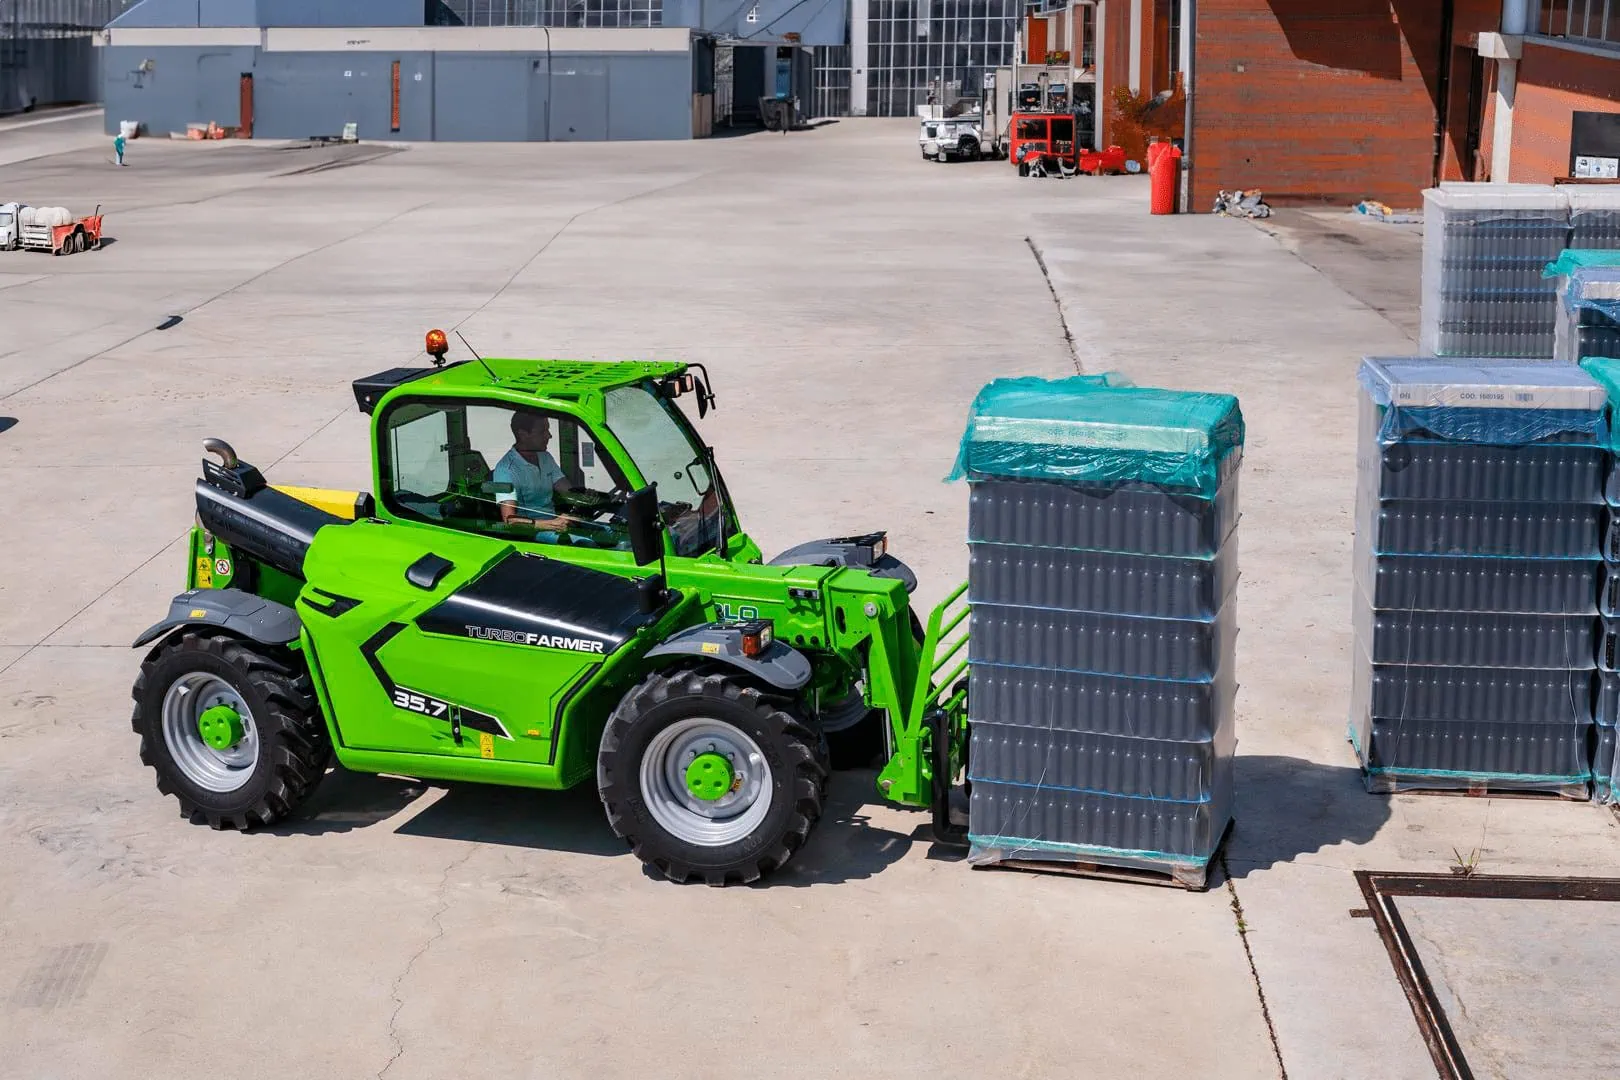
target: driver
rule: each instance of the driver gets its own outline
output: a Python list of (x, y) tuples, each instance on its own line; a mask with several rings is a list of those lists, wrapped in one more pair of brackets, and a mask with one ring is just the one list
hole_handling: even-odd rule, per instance
[(565, 530), (569, 521), (556, 513), (553, 492), (571, 490), (571, 484), (547, 449), (550, 437), (549, 424), (545, 417), (534, 413), (515, 412), (510, 420), (514, 444), (492, 470), (492, 480), (511, 489), (495, 495), (503, 523), (535, 526), (541, 533)]

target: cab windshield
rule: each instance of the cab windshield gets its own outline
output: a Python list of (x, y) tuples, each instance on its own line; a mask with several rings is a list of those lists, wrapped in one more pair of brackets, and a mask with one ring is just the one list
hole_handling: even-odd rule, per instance
[(707, 464), (705, 453), (671, 405), (643, 384), (618, 388), (605, 394), (605, 416), (607, 427), (620, 442), (646, 483), (657, 485), (658, 496), (678, 556), (696, 556), (717, 547), (726, 506), (719, 487)]

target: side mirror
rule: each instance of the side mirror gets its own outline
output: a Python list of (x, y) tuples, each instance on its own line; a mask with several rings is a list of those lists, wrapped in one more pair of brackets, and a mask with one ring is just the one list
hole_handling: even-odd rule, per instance
[(660, 560), (663, 555), (663, 532), (655, 483), (631, 493), (626, 504), (626, 518), (630, 542), (636, 565), (643, 566)]
[(709, 409), (709, 399), (706, 388), (702, 381), (694, 378), (694, 382), (697, 396), (697, 408), (699, 419), (703, 419), (706, 415)]

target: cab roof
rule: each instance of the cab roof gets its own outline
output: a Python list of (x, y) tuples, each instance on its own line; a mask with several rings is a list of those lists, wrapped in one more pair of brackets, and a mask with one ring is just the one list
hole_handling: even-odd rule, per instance
[(361, 411), (370, 414), (385, 394), (408, 384), (410, 394), (459, 396), (467, 394), (483, 394), (519, 403), (529, 398), (580, 403), (618, 388), (685, 372), (687, 365), (679, 362), (602, 361), (496, 358), (487, 358), (481, 363), (475, 360), (452, 363), (443, 367), (395, 368), (355, 381), (354, 390)]

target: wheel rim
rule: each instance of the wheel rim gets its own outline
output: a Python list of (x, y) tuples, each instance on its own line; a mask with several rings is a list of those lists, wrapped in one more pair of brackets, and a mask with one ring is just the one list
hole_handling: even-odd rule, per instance
[[(655, 734), (642, 757), (639, 773), (642, 796), (656, 823), (680, 841), (704, 847), (720, 847), (742, 840), (757, 828), (769, 812), (773, 796), (773, 782), (770, 769), (756, 741), (732, 725), (702, 716), (679, 720)], [(719, 792), (715, 781), (730, 771), (729, 791)]]
[[(233, 792), (248, 782), (258, 761), (259, 742), (252, 713), (239, 693), (226, 681), (208, 672), (192, 672), (177, 679), (166, 692), (162, 706), (162, 732), (169, 754), (183, 775), (199, 787), (215, 793)], [(223, 744), (229, 741), (218, 734), (222, 725), (229, 728), (234, 741), (217, 749), (203, 734), (208, 731), (212, 741)]]

